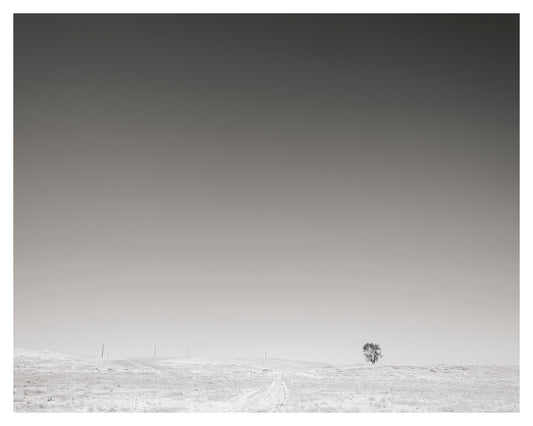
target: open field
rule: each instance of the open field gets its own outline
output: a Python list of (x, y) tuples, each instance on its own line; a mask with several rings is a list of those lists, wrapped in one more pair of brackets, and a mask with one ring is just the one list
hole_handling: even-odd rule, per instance
[(53, 352), (22, 349), (16, 348), (14, 354), (14, 412), (81, 412), (90, 411), (165, 412), (425, 412), (506, 412), (519, 410), (519, 366), (464, 366), (454, 365), (414, 366), (350, 364), (332, 364), (274, 359), (148, 358), (127, 358), (103, 360), (66, 355)]

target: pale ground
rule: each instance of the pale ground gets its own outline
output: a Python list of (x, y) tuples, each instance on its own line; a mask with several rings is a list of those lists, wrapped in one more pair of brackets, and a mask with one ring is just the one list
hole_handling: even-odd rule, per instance
[(129, 358), (102, 360), (94, 358), (84, 358), (47, 351), (17, 349), (14, 353), (14, 411), (41, 412), (117, 411), (138, 412), (389, 412), (494, 412), (519, 411), (519, 366), (462, 366), (456, 365), (410, 366), (355, 364), (332, 364), (274, 359), (211, 359)]

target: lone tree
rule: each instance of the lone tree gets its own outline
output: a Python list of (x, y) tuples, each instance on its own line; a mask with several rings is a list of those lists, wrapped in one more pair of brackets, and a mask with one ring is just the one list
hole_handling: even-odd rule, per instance
[(378, 359), (382, 357), (381, 350), (380, 346), (378, 344), (370, 343), (366, 343), (363, 347), (363, 353), (367, 361), (371, 362), (374, 365), (378, 360)]

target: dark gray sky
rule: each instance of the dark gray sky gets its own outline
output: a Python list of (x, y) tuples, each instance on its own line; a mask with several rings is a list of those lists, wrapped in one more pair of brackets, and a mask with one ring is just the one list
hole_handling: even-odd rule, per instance
[(103, 340), (112, 355), (150, 355), (156, 342), (161, 355), (183, 355), (188, 347), (192, 355), (231, 356), (264, 356), (335, 361), (362, 360), (361, 347), (370, 340), (381, 344), (386, 362), (518, 363), (519, 327), (518, 234), (518, 15), (15, 15), (15, 345), (96, 355)]

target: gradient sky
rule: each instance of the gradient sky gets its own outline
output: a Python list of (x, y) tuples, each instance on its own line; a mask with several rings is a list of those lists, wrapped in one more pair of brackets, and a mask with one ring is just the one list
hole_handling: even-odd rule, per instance
[(161, 356), (183, 356), (188, 347), (191, 355), (273, 357), (330, 361), (362, 361), (362, 345), (368, 341), (380, 343), (387, 363), (519, 363), (518, 205), (519, 201), (518, 80), (518, 15), (15, 15), (15, 234), (14, 345), (97, 356), (104, 340), (110, 355), (151, 355), (155, 343)]

